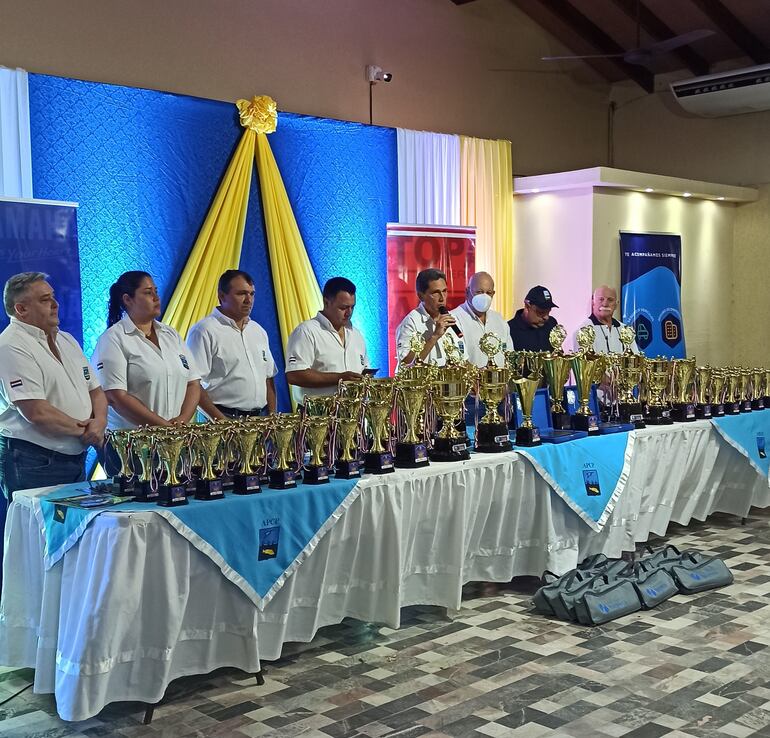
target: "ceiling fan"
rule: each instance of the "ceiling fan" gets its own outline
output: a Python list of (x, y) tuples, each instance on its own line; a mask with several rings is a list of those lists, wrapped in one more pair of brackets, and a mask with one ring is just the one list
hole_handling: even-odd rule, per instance
[(708, 29), (699, 29), (688, 32), (657, 42), (642, 46), (641, 41), (641, 31), (640, 10), (641, 0), (637, 0), (636, 7), (636, 47), (624, 52), (604, 54), (574, 55), (546, 56), (540, 58), (544, 61), (561, 61), (608, 58), (620, 58), (627, 63), (649, 67), (656, 58), (705, 38), (715, 35), (715, 31)]

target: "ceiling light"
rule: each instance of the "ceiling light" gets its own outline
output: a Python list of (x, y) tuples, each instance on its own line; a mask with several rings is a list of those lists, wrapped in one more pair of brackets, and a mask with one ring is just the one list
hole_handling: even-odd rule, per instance
[(644, 191), (648, 193), (654, 192), (654, 190), (655, 189), (647, 187), (649, 188), (645, 188)]
[(724, 196), (720, 196), (715, 199), (722, 201), (726, 199), (725, 198)]
[(692, 193), (688, 192), (684, 192), (683, 195), (683, 197), (688, 198), (692, 196)]
[(540, 191), (540, 189), (538, 188), (534, 188), (530, 191), (533, 193), (539, 193)]

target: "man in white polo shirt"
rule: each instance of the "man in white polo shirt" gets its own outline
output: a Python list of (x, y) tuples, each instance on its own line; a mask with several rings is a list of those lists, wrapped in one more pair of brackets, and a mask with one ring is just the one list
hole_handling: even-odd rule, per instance
[(0, 487), (9, 501), (16, 490), (83, 481), (86, 449), (89, 445), (102, 446), (106, 424), (107, 402), (96, 375), (75, 339), (69, 334), (59, 330), (58, 303), (44, 273), (26, 272), (11, 277), (4, 286), (4, 306), (11, 323), (0, 335)]
[(328, 395), (336, 392), (339, 381), (360, 379), (369, 362), (363, 335), (350, 322), (356, 301), (356, 287), (351, 281), (343, 277), (334, 277), (327, 281), (323, 289), (323, 309), (313, 318), (302, 323), (291, 333), (287, 345), (287, 363), (286, 378), (292, 389), (295, 400), (301, 403), (305, 395)]
[(250, 318), (255, 296), (254, 281), (248, 273), (240, 270), (229, 270), (221, 275), (218, 285), (219, 306), (190, 329), (187, 339), (196, 367), (201, 374), (202, 390), (198, 406), (210, 417), (217, 419), (257, 415), (276, 412), (276, 396), (274, 378), (277, 370), (270, 349), (266, 331)]
[(494, 280), (487, 272), (479, 272), (471, 276), (466, 289), (466, 301), (450, 312), (462, 329), (465, 345), (469, 360), (478, 367), (486, 367), (489, 358), (479, 349), (479, 341), (485, 333), (492, 333), (498, 336), (502, 342), (501, 351), (493, 358), (496, 366), (503, 366), (504, 360), (502, 352), (510, 347), (510, 333), (507, 323), (500, 313), (490, 309), (495, 292)]

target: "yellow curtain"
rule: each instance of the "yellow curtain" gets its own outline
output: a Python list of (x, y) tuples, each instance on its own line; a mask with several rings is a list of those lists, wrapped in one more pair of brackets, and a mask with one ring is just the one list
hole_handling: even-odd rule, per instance
[(460, 136), (461, 168), (461, 224), (476, 226), (476, 271), (488, 271), (495, 281), (496, 295), (493, 307), (507, 319), (513, 314), (514, 301), (513, 288), (513, 188), (511, 142), (501, 140), (491, 140)]
[(163, 322), (173, 326), (184, 338), (191, 326), (208, 314), (217, 303), (217, 280), (221, 273), (228, 269), (237, 269), (239, 265), (253, 168), (256, 132), (247, 128), (243, 134), (214, 199), (163, 317)]

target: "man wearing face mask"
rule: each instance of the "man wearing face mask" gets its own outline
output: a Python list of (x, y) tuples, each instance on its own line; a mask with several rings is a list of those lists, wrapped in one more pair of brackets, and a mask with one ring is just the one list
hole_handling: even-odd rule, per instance
[(549, 338), (551, 330), (557, 325), (556, 319), (550, 315), (551, 309), (558, 306), (553, 301), (550, 291), (544, 287), (539, 285), (530, 289), (525, 298), (523, 308), (518, 310), (515, 315), (508, 323), (512, 342), (513, 350), (551, 351), (551, 346)]
[[(450, 312), (460, 326), (463, 332), (469, 360), (478, 367), (487, 366), (488, 358), (479, 347), (479, 341), (485, 333), (494, 333), (502, 340), (501, 351), (510, 348), (510, 335), (508, 327), (501, 314), (489, 308), (495, 293), (495, 286), (492, 278), (487, 272), (479, 272), (471, 276), (466, 289), (466, 301)], [(502, 353), (498, 353), (494, 360), (497, 366), (503, 366), (504, 360)]]

